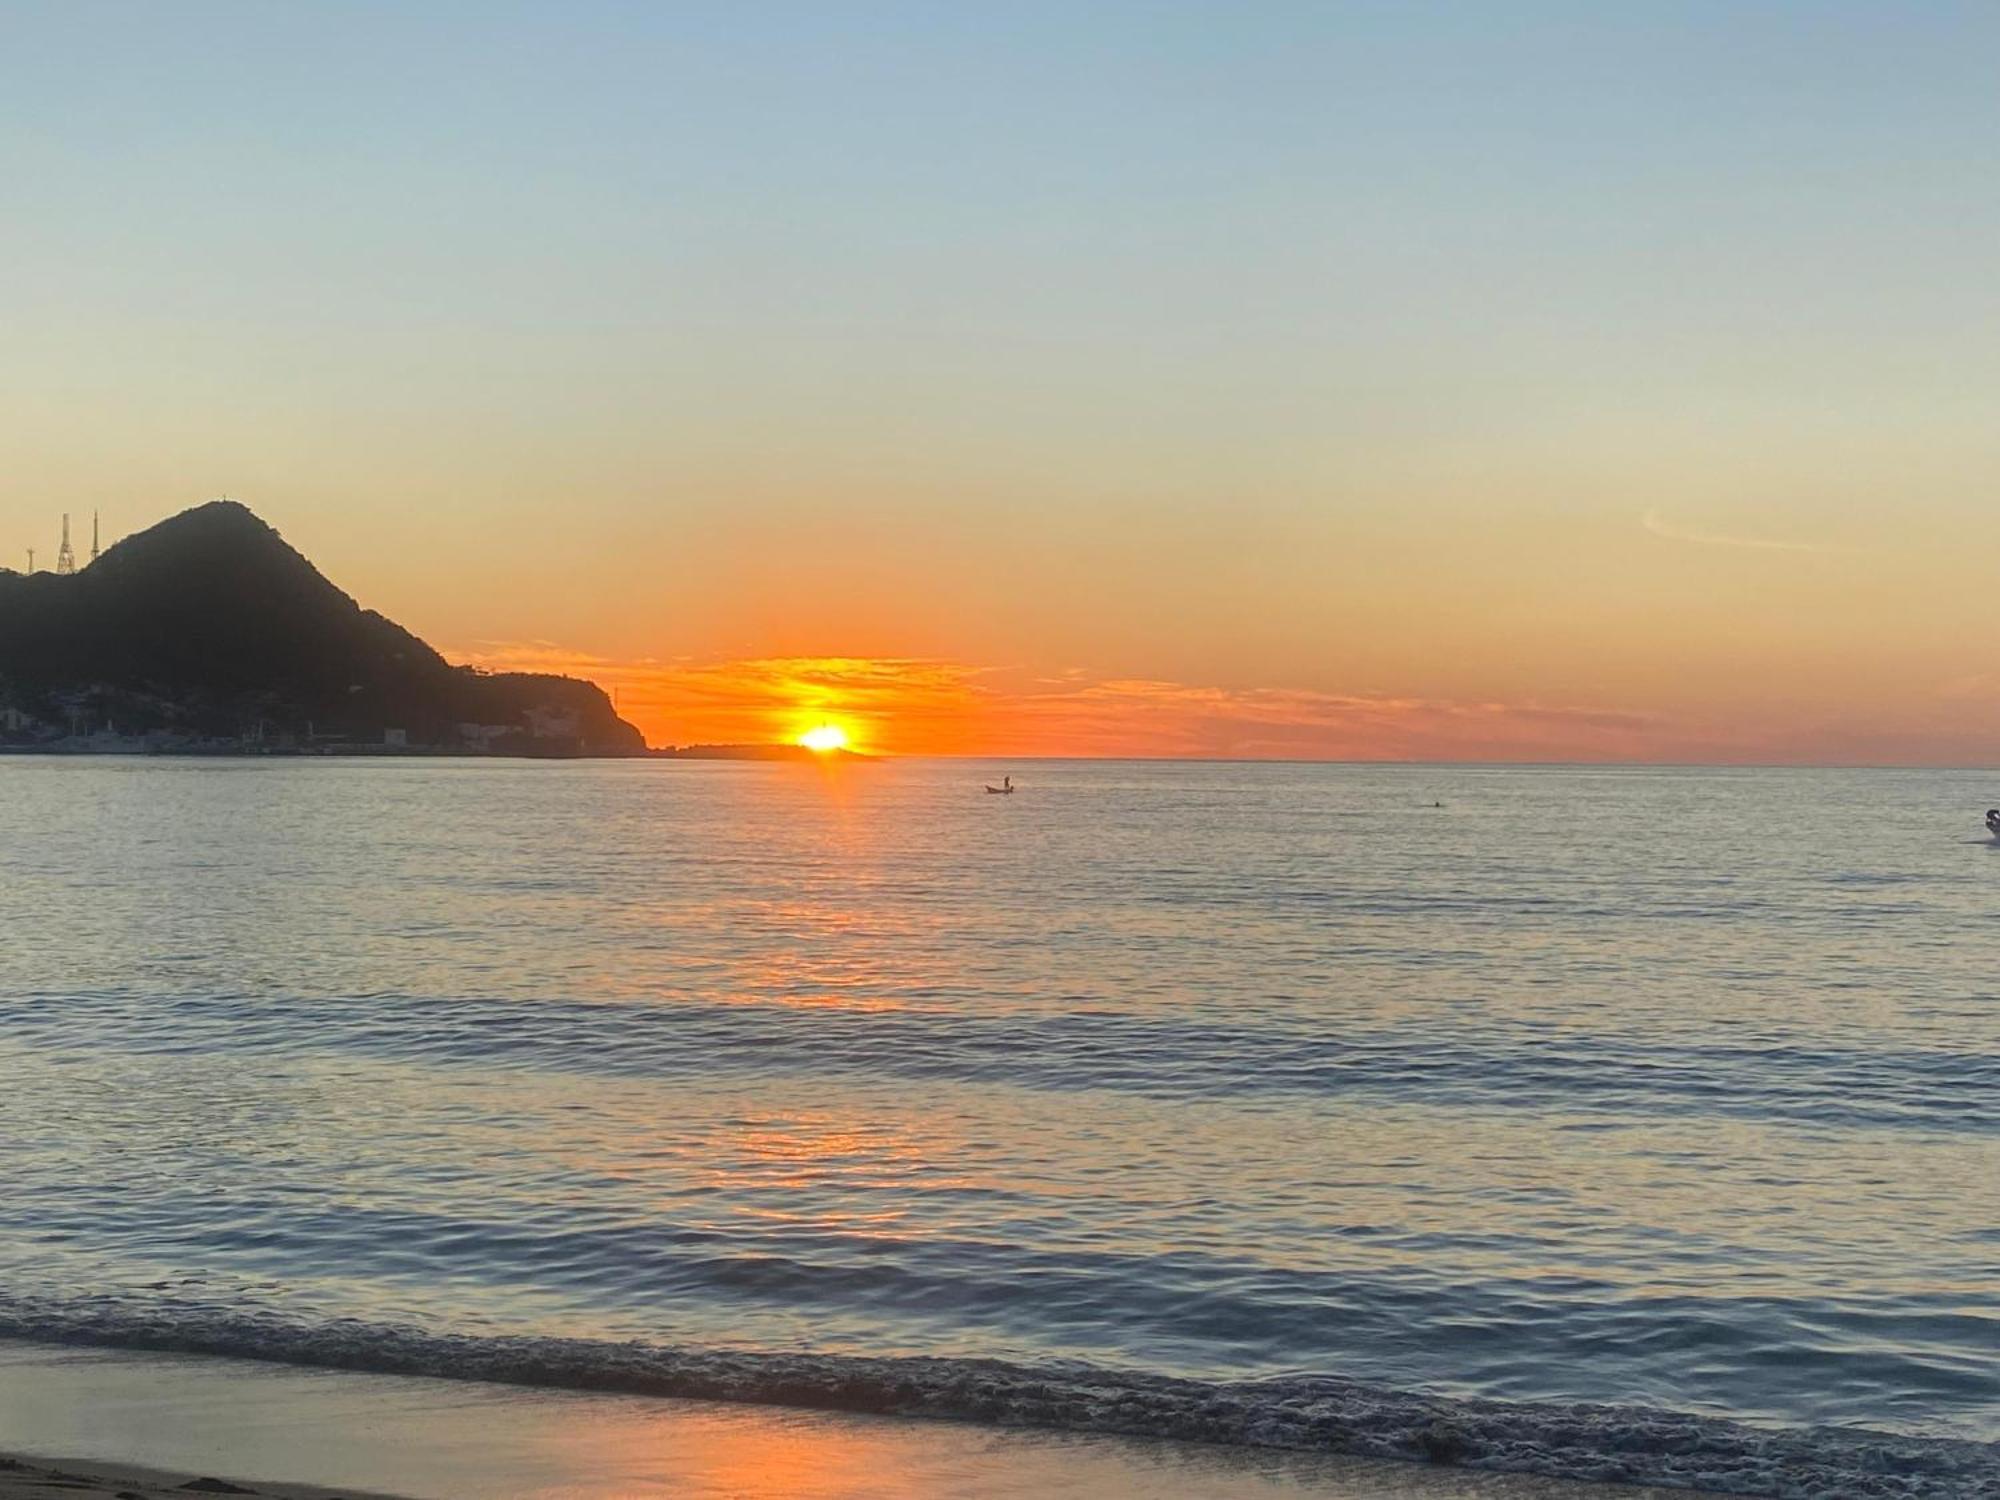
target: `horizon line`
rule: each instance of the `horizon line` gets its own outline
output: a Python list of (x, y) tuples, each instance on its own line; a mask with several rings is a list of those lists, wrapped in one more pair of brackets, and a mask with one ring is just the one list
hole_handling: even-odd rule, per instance
[[(1119, 754), (1109, 755), (1022, 753), (917, 752), (913, 753), (850, 751), (838, 757), (825, 757), (828, 764), (846, 761), (982, 760), (991, 761), (1148, 763), (1152, 764), (1309, 765), (1430, 768), (1509, 769), (1855, 770), (2000, 772), (2000, 760), (1989, 764), (1916, 762), (1841, 761), (1557, 760), (1431, 760), (1416, 758), (1382, 758)], [(657, 758), (651, 753), (688, 747), (649, 746), (646, 754), (631, 756), (593, 756), (568, 758), (602, 760)], [(454, 756), (430, 758), (497, 759), (506, 757)], [(728, 758), (716, 757), (702, 763), (728, 763)], [(774, 742), (769, 748), (781, 748), (789, 742)], [(802, 757), (798, 763), (815, 763)]]

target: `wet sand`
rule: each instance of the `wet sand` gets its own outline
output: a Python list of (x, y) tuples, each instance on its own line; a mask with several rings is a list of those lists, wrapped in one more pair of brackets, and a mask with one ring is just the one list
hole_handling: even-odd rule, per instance
[(190, 1480), (219, 1479), (276, 1500), (402, 1496), (412, 1500), (707, 1500), (1025, 1500), (1048, 1495), (1123, 1500), (1686, 1500), (1693, 1492), (1595, 1485), (1264, 1450), (996, 1429), (968, 1424), (859, 1417), (741, 1405), (523, 1389), (474, 1383), (305, 1369), (241, 1361), (0, 1343), (0, 1451), (28, 1455), (29, 1468), (0, 1469), (0, 1500), (90, 1500), (127, 1494), (149, 1500), (233, 1491), (191, 1488)]
[(32, 1461), (0, 1456), (0, 1500), (143, 1500), (191, 1500), (204, 1495), (250, 1495), (272, 1500), (395, 1500), (350, 1489), (341, 1493), (311, 1486), (262, 1484), (253, 1488), (215, 1476), (171, 1473), (135, 1466), (97, 1463), (85, 1460)]

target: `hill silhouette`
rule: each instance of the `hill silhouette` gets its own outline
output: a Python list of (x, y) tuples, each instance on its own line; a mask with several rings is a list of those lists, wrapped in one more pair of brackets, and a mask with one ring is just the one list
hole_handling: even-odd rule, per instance
[(344, 594), (248, 508), (219, 500), (182, 513), (116, 544), (77, 575), (0, 573), (0, 731), (32, 740), (101, 729), (171, 741), (241, 741), (299, 747), (406, 743), (409, 747), (545, 754), (636, 754), (645, 749), (639, 732), (617, 716), (601, 688), (584, 680), (540, 674), (487, 674), (451, 664), (420, 638)]

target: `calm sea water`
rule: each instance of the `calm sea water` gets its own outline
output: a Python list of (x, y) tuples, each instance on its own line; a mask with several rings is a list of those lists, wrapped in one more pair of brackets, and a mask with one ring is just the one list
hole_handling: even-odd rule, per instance
[[(1844, 1427), (1968, 1442), (1895, 1448), (1960, 1466), (1937, 1495), (1999, 1492), (2000, 1377), (2000, 848), (1977, 838), (2000, 774), (922, 762), (858, 765), (197, 762), (0, 759), (0, 1143), (0, 1332), (626, 1385), (653, 1369), (660, 1387), (826, 1399), (827, 1381), (868, 1384), (884, 1404), (969, 1414), (965, 1372), (1217, 1414), (1233, 1402), (1245, 1440), (1312, 1441), (1256, 1427), (1272, 1413), (1346, 1412), (1415, 1392), (1423, 1421), (1477, 1425), (1571, 1401), (1745, 1422), (1802, 1452)], [(980, 783), (1012, 771), (1019, 796), (985, 797)]]

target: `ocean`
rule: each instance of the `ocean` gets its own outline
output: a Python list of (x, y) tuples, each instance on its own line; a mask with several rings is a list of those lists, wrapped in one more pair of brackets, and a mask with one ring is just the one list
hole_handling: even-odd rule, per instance
[(812, 764), (0, 758), (0, 1337), (1181, 1438), (1794, 1496), (2000, 1496), (2000, 848), (1978, 832), (2000, 777), (1973, 772), (943, 761)]

